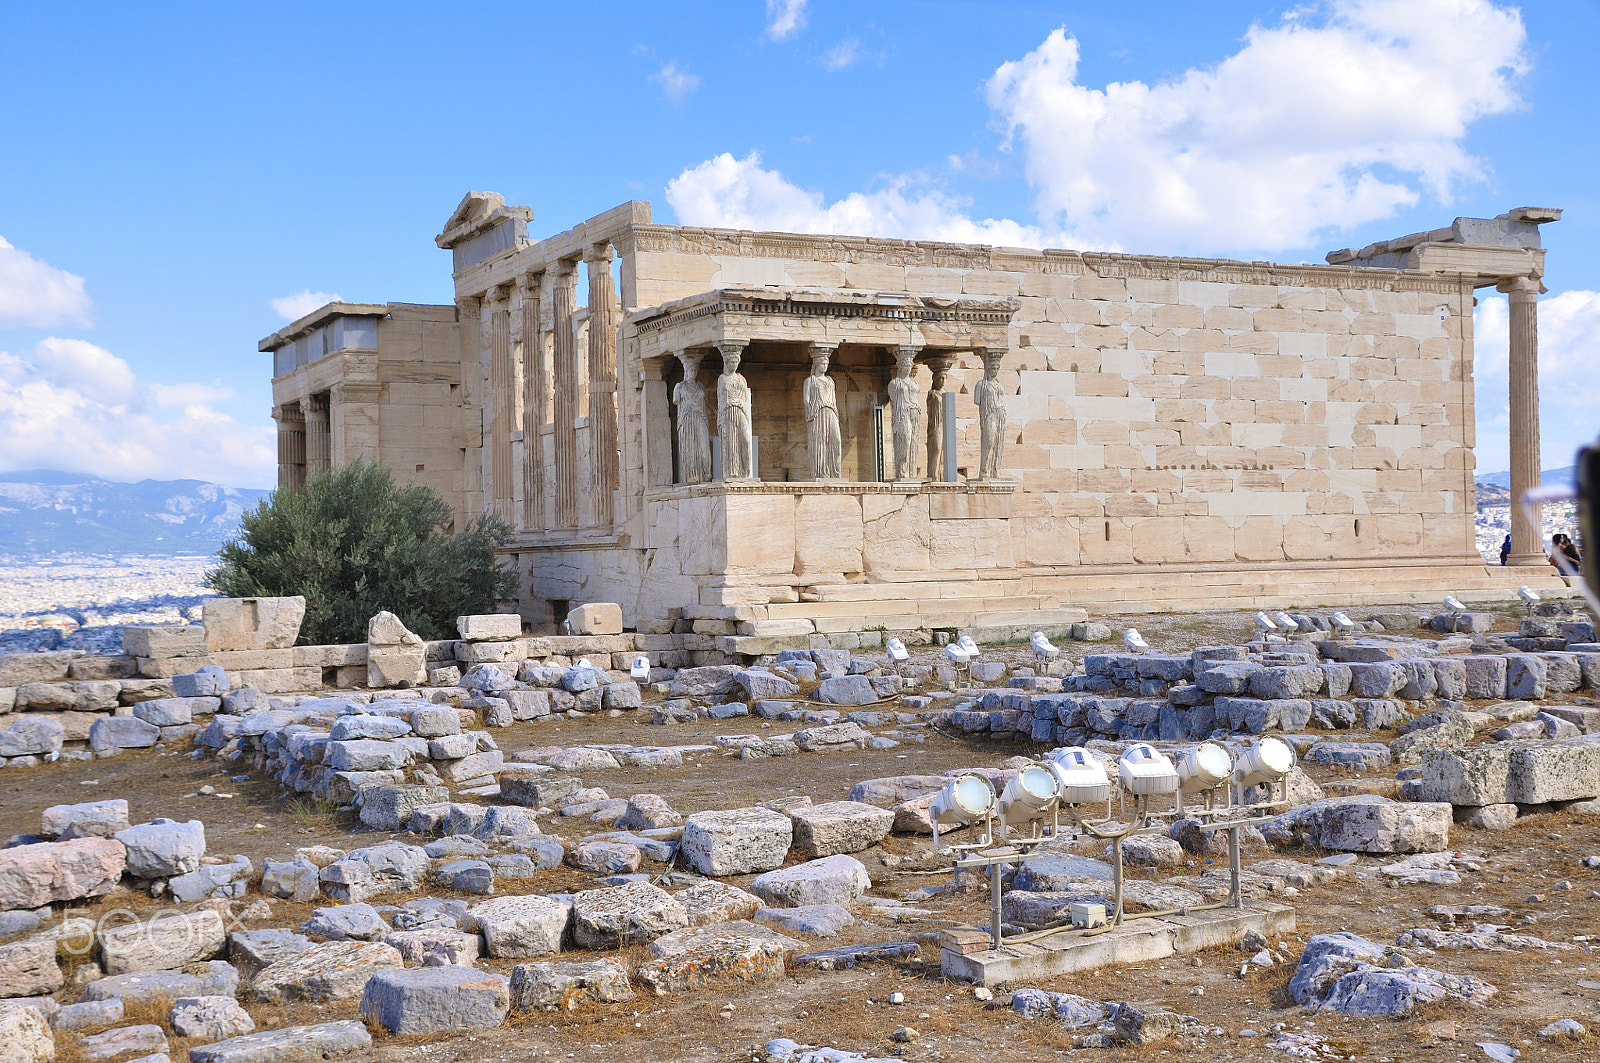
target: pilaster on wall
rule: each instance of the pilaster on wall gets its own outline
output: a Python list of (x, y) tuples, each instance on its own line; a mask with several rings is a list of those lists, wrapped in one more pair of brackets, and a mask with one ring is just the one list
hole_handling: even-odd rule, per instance
[(513, 487), (511, 472), (511, 438), (513, 431), (513, 407), (509, 297), (509, 286), (499, 286), (491, 292), (492, 306), (490, 313), (490, 387), (492, 396), (491, 411), (491, 456), (490, 471), (494, 512), (508, 520), (513, 519), (512, 506)]
[(464, 430), (462, 440), (462, 499), (468, 519), (486, 510), (483, 436), (484, 408), (486, 382), (482, 367), (482, 325), (483, 301), (478, 296), (459, 298), (461, 384), (464, 394), (461, 424)]

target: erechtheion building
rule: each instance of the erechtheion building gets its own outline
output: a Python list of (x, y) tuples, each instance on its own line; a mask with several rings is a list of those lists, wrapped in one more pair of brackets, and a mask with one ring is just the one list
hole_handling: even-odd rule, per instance
[(462, 518), (490, 510), (514, 525), (521, 612), (536, 628), (560, 620), (569, 602), (617, 601), (638, 630), (693, 630), (757, 640), (852, 631), (1052, 627), (1100, 609), (1340, 604), (1499, 592), (1547, 575), (1535, 525), (1517, 516), (1512, 570), (1488, 569), (1474, 547), (1473, 291), (1490, 286), (1511, 293), (1513, 489), (1538, 482), (1535, 299), (1545, 267), (1537, 227), (1560, 212), (1527, 208), (1328, 257), (1328, 265), (1281, 264), (722, 230), (653, 224), (648, 203), (630, 202), (539, 242), (526, 235), (532, 211), (476, 191), (463, 200), (435, 242), (453, 253), (455, 306), (332, 303), (261, 342), (273, 355), (282, 486), (294, 489), (306, 473), (364, 455), (441, 489)]

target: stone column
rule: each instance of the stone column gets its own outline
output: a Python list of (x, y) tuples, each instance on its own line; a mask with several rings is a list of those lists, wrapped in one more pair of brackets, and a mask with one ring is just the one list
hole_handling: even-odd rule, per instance
[(1508, 371), (1509, 413), (1510, 516), (1512, 544), (1508, 564), (1545, 564), (1546, 556), (1543, 546), (1540, 508), (1534, 505), (1531, 520), (1522, 503), (1523, 494), (1540, 485), (1541, 472), (1537, 348), (1537, 298), (1542, 286), (1538, 280), (1524, 277), (1502, 282), (1497, 289), (1509, 294), (1509, 360)]
[(305, 469), (307, 477), (329, 471), (331, 467), (331, 439), (328, 400), (325, 394), (318, 394), (301, 401), (306, 428), (306, 454)]
[(548, 389), (544, 355), (544, 339), (540, 316), (541, 276), (530, 274), (521, 279), (523, 414), (522, 421), (523, 443), (523, 484), (524, 494), (523, 523), (526, 530), (541, 531), (545, 528), (545, 458), (542, 440)]
[(697, 380), (702, 353), (691, 349), (678, 352), (678, 357), (683, 367), (684, 376), (674, 389), (673, 399), (677, 408), (678, 482), (685, 484), (710, 482), (712, 470), (707, 402), (704, 386)]
[(489, 405), (491, 412), (491, 492), (494, 512), (508, 520), (512, 519), (511, 445), (513, 410), (510, 323), (507, 286), (498, 286), (489, 293), (493, 301), (490, 316), (490, 380), (492, 396)]
[(614, 522), (614, 502), (619, 480), (616, 355), (618, 301), (611, 266), (614, 254), (608, 243), (592, 248), (585, 258), (588, 274), (588, 330), (589, 418), (593, 461), (591, 475), (596, 525), (609, 528)]
[(830, 360), (837, 348), (836, 344), (811, 343), (807, 346), (813, 368), (802, 384), (802, 395), (807, 425), (807, 447), (810, 478), (817, 481), (842, 479), (842, 435), (835, 383), (828, 374)]
[(944, 438), (943, 416), (944, 412), (944, 389), (948, 372), (954, 366), (955, 358), (952, 354), (939, 353), (925, 356), (924, 360), (931, 372), (932, 380), (926, 404), (927, 431), (926, 435), (927, 453), (927, 479), (933, 481), (945, 481)]
[(673, 428), (669, 405), (671, 401), (665, 378), (669, 358), (650, 358), (641, 360), (640, 369), (644, 380), (641, 399), (643, 431), (643, 480), (645, 487), (651, 489), (669, 487), (674, 483), (673, 452)]
[(292, 403), (278, 408), (274, 413), (278, 428), (278, 457), (279, 463), (278, 488), (294, 495), (302, 492), (304, 487), (306, 452), (306, 438), (304, 412), (298, 403)]
[(745, 480), (757, 477), (753, 454), (751, 393), (748, 383), (738, 370), (747, 341), (720, 341), (715, 345), (721, 358), (723, 371), (718, 378), (717, 410), (718, 432), (722, 457), (722, 479), (726, 481)]
[(977, 347), (976, 352), (982, 361), (984, 374), (974, 389), (980, 424), (980, 442), (979, 480), (989, 480), (999, 477), (1002, 467), (1007, 415), (1003, 393), (997, 380), (997, 375), (1005, 350)]
[(573, 315), (575, 300), (575, 272), (573, 263), (564, 261), (556, 264), (548, 277), (552, 287), (554, 398), (554, 464), (555, 498), (553, 527), (564, 529), (576, 528), (578, 519), (577, 490), (577, 454), (576, 423), (578, 398), (573, 335)]

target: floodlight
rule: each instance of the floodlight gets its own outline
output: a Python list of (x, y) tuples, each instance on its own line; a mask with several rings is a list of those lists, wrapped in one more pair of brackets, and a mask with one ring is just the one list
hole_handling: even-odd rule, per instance
[(1259, 629), (1264, 632), (1277, 631), (1277, 625), (1264, 611), (1258, 611), (1255, 617), (1255, 622)]
[(1107, 801), (1110, 795), (1110, 782), (1104, 767), (1097, 756), (1084, 747), (1066, 747), (1053, 750), (1044, 760), (1060, 782), (1060, 802), (1065, 805), (1097, 804)]
[(963, 666), (970, 663), (971, 655), (957, 643), (950, 643), (945, 646), (944, 651), (946, 657), (955, 664)]
[(1137, 630), (1129, 627), (1124, 636), (1124, 646), (1130, 653), (1146, 653), (1150, 648), (1149, 644)]
[(975, 657), (980, 655), (981, 651), (978, 645), (969, 635), (962, 635), (956, 642), (969, 657)]
[(1039, 821), (1055, 808), (1061, 792), (1061, 784), (1058, 778), (1046, 765), (1038, 762), (1025, 766), (1007, 782), (998, 799), (998, 813), (1001, 824), (1008, 827)]
[(1183, 755), (1178, 761), (1176, 768), (1181, 791), (1187, 794), (1199, 793), (1225, 785), (1233, 774), (1233, 758), (1223, 746), (1214, 742), (1204, 742)]
[(1446, 596), (1443, 604), (1452, 614), (1458, 614), (1466, 611), (1467, 607), (1461, 602), (1453, 596)]
[(898, 664), (909, 659), (909, 653), (903, 642), (897, 638), (891, 638), (886, 641), (885, 646), (888, 656), (893, 663)]
[(932, 798), (927, 813), (934, 829), (934, 840), (936, 844), (940, 827), (955, 827), (974, 822), (993, 813), (996, 801), (993, 788), (983, 776), (967, 773), (954, 778)]
[(1285, 742), (1275, 737), (1268, 736), (1258, 739), (1234, 764), (1233, 783), (1240, 788), (1264, 784), (1269, 785), (1285, 777), (1296, 764), (1296, 757), (1292, 748)]
[(1045, 657), (1053, 657), (1059, 654), (1059, 649), (1052, 644), (1042, 631), (1037, 631), (1030, 637), (1030, 644), (1036, 656)]
[(640, 655), (634, 658), (630, 670), (631, 677), (639, 680), (648, 679), (651, 665), (648, 657), (644, 655)]
[(1120, 784), (1125, 791), (1138, 796), (1173, 793), (1179, 789), (1179, 779), (1177, 771), (1171, 760), (1148, 744), (1141, 743), (1132, 746), (1123, 753), (1119, 759)]
[(576, 668), (592, 668), (593, 666), (587, 657), (580, 657), (572, 666)]
[(1292, 616), (1283, 611), (1279, 611), (1275, 615), (1274, 619), (1283, 630), (1290, 632), (1297, 631), (1300, 625)]
[(1354, 621), (1342, 612), (1336, 612), (1332, 614), (1331, 621), (1334, 627), (1341, 633), (1354, 629), (1355, 625)]

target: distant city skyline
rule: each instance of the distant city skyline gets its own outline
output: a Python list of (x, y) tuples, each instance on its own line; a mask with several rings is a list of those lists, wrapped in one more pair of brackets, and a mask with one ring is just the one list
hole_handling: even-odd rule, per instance
[[(1550, 261), (1540, 313), (1543, 466), (1557, 469), (1600, 430), (1600, 240), (1594, 168), (1600, 13), (1592, 2), (1511, 6), (1483, 0), (1340, 0), (1319, 4), (1002, 4), (903, 1), (872, 6), (755, 0), (740, 6), (619, 4), (604, 28), (581, 10), (492, 3), (464, 24), (455, 10), (408, 4), (138, 10), (108, 7), (85, 19), (65, 5), (13, 9), (1, 18), (0, 104), (15, 164), (0, 170), (0, 467), (85, 469), (110, 480), (194, 478), (258, 489), (276, 481), (268, 361), (256, 341), (325, 300), (450, 302), (449, 258), (431, 239), (467, 189), (490, 189), (535, 210), (534, 237), (558, 231), (628, 198), (650, 199), (658, 222), (1320, 263), (1325, 252), (1529, 205), (1564, 207), (1567, 216), (1543, 230)], [(1506, 469), (1506, 299), (1484, 290), (1476, 313), (1477, 455), (1479, 471)]]

